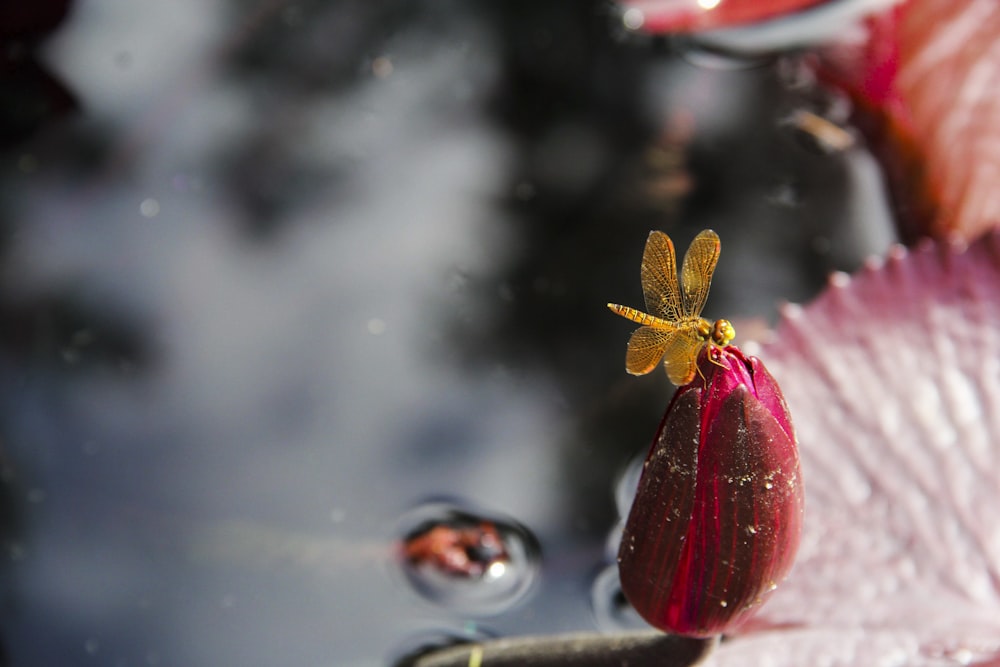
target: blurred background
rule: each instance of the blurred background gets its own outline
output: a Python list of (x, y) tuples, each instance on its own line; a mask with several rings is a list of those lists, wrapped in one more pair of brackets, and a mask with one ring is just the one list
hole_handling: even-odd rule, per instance
[[(642, 307), (638, 265), (649, 229), (668, 231), (681, 252), (703, 227), (719, 231), (724, 248), (705, 315), (733, 319), (739, 344), (765, 337), (782, 301), (806, 302), (834, 269), (850, 270), (892, 241), (880, 176), (861, 143), (836, 150), (802, 128), (800, 112), (843, 118), (844, 101), (817, 89), (793, 52), (749, 56), (631, 31), (621, 11), (604, 1), (411, 2), (350, 0), (40, 0), (27, 8), (0, 8), (0, 453), (2, 457), (2, 665), (385, 665), (421, 644), (517, 634), (641, 627), (623, 606), (614, 584), (615, 525), (628, 494), (616, 490), (630, 460), (643, 455), (673, 390), (663, 373), (635, 379), (624, 373), (624, 350), (632, 325), (606, 311), (608, 300)], [(494, 525), (504, 546), (443, 547), (444, 552), (504, 565), (481, 573), (412, 542), (434, 524), (451, 531)]]

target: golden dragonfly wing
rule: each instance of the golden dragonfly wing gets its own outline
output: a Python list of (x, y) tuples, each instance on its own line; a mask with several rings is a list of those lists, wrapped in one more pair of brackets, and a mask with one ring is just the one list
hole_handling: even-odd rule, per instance
[(644, 375), (653, 370), (659, 363), (670, 342), (675, 330), (659, 329), (647, 326), (642, 326), (634, 331), (629, 341), (626, 354), (626, 369), (628, 373), (635, 375)]
[(687, 384), (694, 378), (696, 371), (697, 358), (705, 342), (699, 338), (696, 330), (693, 326), (679, 328), (671, 333), (663, 354), (663, 359), (667, 375), (674, 384), (680, 386)]
[(721, 244), (718, 236), (713, 230), (703, 230), (692, 242), (685, 255), (683, 262), (681, 280), (682, 309), (685, 316), (698, 316), (704, 307), (709, 291), (712, 277), (720, 254)]
[(650, 231), (644, 251), (641, 268), (641, 279), (647, 312), (657, 317), (670, 321), (679, 321), (682, 315), (682, 306), (677, 274), (675, 252), (672, 241), (665, 233), (658, 231)]

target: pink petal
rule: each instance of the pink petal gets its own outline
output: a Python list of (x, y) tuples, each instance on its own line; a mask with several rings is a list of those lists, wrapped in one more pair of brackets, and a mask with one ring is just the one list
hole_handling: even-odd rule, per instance
[(801, 549), (793, 572), (747, 630), (773, 630), (723, 644), (715, 664), (756, 664), (765, 656), (772, 665), (829, 664), (833, 665), (892, 664), (919, 665), (968, 664), (1000, 661), (1000, 289), (1000, 233), (993, 233), (966, 249), (926, 243), (911, 253), (896, 248), (882, 266), (872, 264), (853, 278), (837, 275), (822, 297), (804, 309), (789, 308), (775, 340), (761, 355), (782, 387), (796, 425), (807, 492)]

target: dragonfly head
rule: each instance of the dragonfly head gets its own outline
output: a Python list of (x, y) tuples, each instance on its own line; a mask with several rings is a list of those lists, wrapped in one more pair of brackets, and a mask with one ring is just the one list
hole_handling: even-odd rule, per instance
[(735, 336), (735, 329), (731, 323), (727, 320), (721, 319), (715, 321), (714, 324), (705, 319), (700, 319), (696, 325), (696, 331), (699, 338), (706, 343), (712, 343), (720, 347), (724, 347), (730, 343)]
[(711, 328), (711, 338), (712, 342), (719, 346), (725, 346), (729, 344), (735, 336), (735, 329), (729, 321), (724, 319), (720, 319), (715, 321)]

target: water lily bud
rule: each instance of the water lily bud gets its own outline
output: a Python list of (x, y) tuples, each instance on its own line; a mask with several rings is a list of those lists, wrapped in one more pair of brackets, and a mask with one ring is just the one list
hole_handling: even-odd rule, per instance
[(699, 375), (676, 392), (651, 446), (624, 531), (618, 558), (622, 591), (644, 620), (663, 631), (690, 636), (707, 636), (733, 630), (750, 617), (791, 569), (800, 538), (803, 502), (798, 452), (789, 414), (778, 385), (757, 357), (746, 357), (737, 347), (706, 346), (698, 360)]

